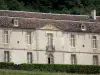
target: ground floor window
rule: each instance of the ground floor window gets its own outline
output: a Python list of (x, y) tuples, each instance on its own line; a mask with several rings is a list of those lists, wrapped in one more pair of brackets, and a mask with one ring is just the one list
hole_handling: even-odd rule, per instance
[(48, 64), (54, 64), (54, 58), (52, 54), (49, 54), (48, 57)]
[(93, 55), (93, 65), (98, 65), (98, 56), (97, 55)]
[(76, 54), (71, 54), (71, 64), (77, 64), (77, 61)]
[(4, 62), (10, 62), (10, 52), (8, 51), (4, 51)]
[(27, 61), (28, 63), (32, 63), (33, 62), (32, 58), (33, 60), (32, 52), (27, 52)]

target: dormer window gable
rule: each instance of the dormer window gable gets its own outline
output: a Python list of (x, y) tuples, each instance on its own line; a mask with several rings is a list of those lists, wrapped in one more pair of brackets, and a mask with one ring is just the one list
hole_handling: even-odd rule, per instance
[(85, 24), (81, 24), (81, 29), (82, 31), (86, 31), (86, 25)]
[(14, 27), (18, 27), (19, 25), (18, 24), (18, 20), (16, 19), (13, 20), (13, 25)]

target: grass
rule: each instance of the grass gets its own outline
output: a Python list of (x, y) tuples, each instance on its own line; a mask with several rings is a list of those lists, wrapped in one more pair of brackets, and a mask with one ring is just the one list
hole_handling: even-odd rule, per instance
[(54, 73), (46, 72), (34, 71), (29, 71), (17, 70), (12, 70), (0, 69), (0, 75), (100, 75), (100, 74), (74, 74), (62, 73)]

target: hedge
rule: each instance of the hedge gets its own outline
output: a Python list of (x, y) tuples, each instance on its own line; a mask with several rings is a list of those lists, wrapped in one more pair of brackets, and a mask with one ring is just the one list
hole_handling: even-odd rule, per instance
[(14, 63), (10, 62), (6, 63), (7, 62), (0, 62), (0, 69), (13, 69), (14, 67)]
[(68, 65), (54, 64), (25, 64), (27, 63), (21, 64), (17, 64), (19, 65), (12, 63), (8, 63), (0, 62), (0, 68), (3, 69), (9, 69), (20, 70), (33, 71), (37, 71), (35, 70), (41, 71), (54, 72), (61, 72), (74, 73), (78, 73), (91, 74), (89, 73), (93, 74), (100, 73), (100, 66), (90, 65)]
[(84, 73), (90, 74), (88, 73), (92, 73), (96, 74), (94, 73), (99, 73), (100, 67), (100, 66), (88, 65), (68, 65), (54, 64), (21, 64), (19, 67), (21, 68), (19, 69), (31, 71), (35, 70), (42, 71), (56, 72), (61, 72), (74, 73), (83, 73), (86, 74)]

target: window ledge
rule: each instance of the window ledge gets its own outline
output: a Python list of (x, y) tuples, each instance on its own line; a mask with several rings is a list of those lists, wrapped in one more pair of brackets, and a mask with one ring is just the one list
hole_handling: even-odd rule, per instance
[(97, 50), (97, 48), (92, 48), (93, 50)]
[(71, 49), (75, 49), (77, 47), (71, 47)]
[(3, 43), (1, 44), (7, 45), (10, 43)]
[(27, 44), (29, 46), (33, 44)]

